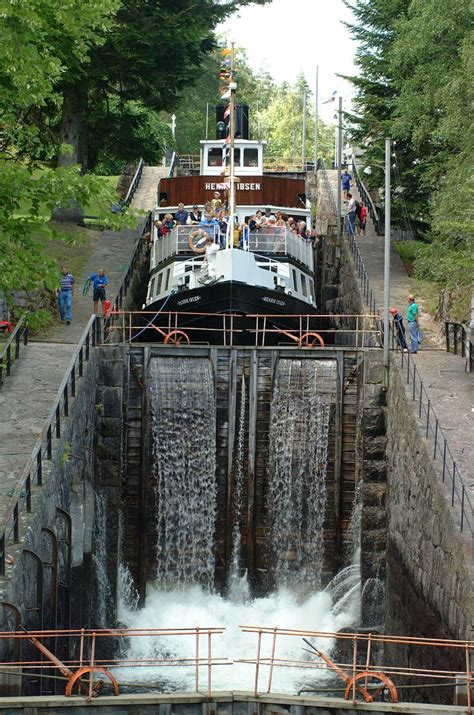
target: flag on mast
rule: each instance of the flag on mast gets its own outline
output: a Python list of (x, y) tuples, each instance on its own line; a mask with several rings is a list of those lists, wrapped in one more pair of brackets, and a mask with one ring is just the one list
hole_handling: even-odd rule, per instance
[(324, 104), (330, 103), (335, 101), (337, 93), (337, 90), (333, 91), (330, 97), (321, 103)]

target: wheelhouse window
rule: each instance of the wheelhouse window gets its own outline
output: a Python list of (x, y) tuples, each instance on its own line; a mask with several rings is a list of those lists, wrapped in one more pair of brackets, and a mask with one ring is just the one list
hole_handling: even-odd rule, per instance
[(294, 291), (296, 292), (298, 291), (297, 278), (296, 270), (294, 269), (292, 269), (293, 287)]
[(259, 154), (258, 149), (254, 148), (245, 148), (244, 153), (244, 167), (258, 167)]
[(239, 148), (234, 148), (234, 165), (237, 167), (241, 166), (241, 149)]
[(208, 166), (222, 166), (222, 149), (218, 148), (210, 148), (208, 151)]
[(166, 274), (166, 281), (164, 290), (167, 291), (169, 287), (170, 276), (171, 272), (171, 268), (168, 268)]
[(149, 299), (153, 298), (154, 294), (155, 284), (155, 278), (153, 278), (151, 282), (149, 295)]
[(161, 292), (163, 279), (163, 272), (160, 272), (158, 276), (157, 290), (157, 294), (158, 296)]

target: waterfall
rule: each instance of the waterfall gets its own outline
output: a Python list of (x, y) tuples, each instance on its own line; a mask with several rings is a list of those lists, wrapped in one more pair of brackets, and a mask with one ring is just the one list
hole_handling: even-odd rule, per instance
[(208, 591), (212, 591), (214, 578), (214, 538), (216, 511), (216, 424), (213, 375), (210, 362), (197, 358), (165, 358), (152, 359), (149, 377), (150, 388), (149, 393), (152, 427), (152, 475), (155, 479), (157, 550), (156, 581), (167, 588), (199, 583)]
[(314, 593), (320, 585), (323, 562), (323, 527), (325, 514), (327, 453), (330, 410), (336, 390), (336, 365), (334, 361), (309, 359), (305, 360), (287, 360), (281, 359), (278, 364), (271, 408), (269, 473), (271, 525), (271, 542), (275, 582), (280, 586), (294, 588), (306, 594)]
[(232, 545), (231, 559), (227, 587), (229, 598), (233, 601), (242, 602), (248, 600), (249, 594), (249, 587), (246, 572), (241, 575), (241, 528), (240, 524), (242, 513), (242, 497), (245, 473), (245, 447), (246, 391), (245, 376), (242, 374), (240, 405), (234, 466), (234, 485), (232, 502), (233, 512)]
[(95, 584), (95, 602), (94, 613), (96, 626), (104, 628), (108, 626), (108, 610), (112, 593), (109, 583), (106, 566), (108, 554), (107, 551), (107, 530), (106, 526), (107, 506), (107, 496), (105, 490), (95, 494), (95, 527), (93, 556)]

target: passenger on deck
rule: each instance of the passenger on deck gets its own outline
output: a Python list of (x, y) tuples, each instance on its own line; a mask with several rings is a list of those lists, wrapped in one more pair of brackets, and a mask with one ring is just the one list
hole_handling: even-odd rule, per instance
[(194, 205), (191, 212), (189, 214), (188, 219), (190, 218), (191, 219), (191, 223), (194, 225), (198, 224), (201, 220), (202, 215), (197, 205)]
[(287, 224), (288, 218), (287, 214), (281, 212), (277, 212), (276, 217), (277, 218), (276, 225), (278, 226), (285, 227)]
[(162, 234), (163, 236), (172, 231), (176, 224), (171, 214), (167, 213), (164, 217), (162, 225)]
[(222, 202), (220, 194), (217, 190), (215, 193), (214, 191), (213, 199), (211, 200), (211, 204), (213, 209), (216, 210), (220, 209), (222, 205)]
[(287, 224), (289, 230), (294, 232), (295, 230), (296, 232), (296, 225), (294, 217), (290, 217), (292, 216), (288, 217)]
[[(219, 244), (215, 243), (213, 238), (205, 231), (199, 228), (189, 233), (189, 246), (196, 254), (205, 254), (205, 261), (208, 261), (210, 256), (214, 255), (220, 248)], [(193, 243), (195, 238), (199, 238), (197, 245)]]
[(186, 224), (188, 217), (188, 211), (185, 210), (184, 205), (184, 204), (180, 202), (178, 206), (178, 210), (175, 214), (174, 217), (178, 224), (181, 225), (186, 225)]

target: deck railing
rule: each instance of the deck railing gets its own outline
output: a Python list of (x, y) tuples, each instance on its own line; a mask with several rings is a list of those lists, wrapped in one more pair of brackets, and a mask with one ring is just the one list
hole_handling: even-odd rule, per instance
[(0, 389), (4, 383), (4, 372), (7, 377), (11, 375), (11, 371), (14, 361), (20, 357), (20, 351), (21, 345), (26, 346), (28, 343), (28, 336), (29, 334), (27, 320), (27, 315), (25, 314), (20, 319), (12, 332), (8, 337), (0, 354)]
[[(313, 249), (312, 242), (303, 239), (296, 234), (283, 227), (265, 227), (257, 231), (248, 233), (248, 241), (243, 246), (248, 251), (262, 254), (285, 255), (293, 257), (312, 271), (313, 267)], [(155, 237), (152, 255), (152, 268), (165, 261), (176, 254), (188, 254), (191, 250), (188, 243), (190, 234), (200, 228), (207, 233), (217, 242), (222, 244), (225, 238), (221, 233), (218, 225), (209, 226), (186, 225), (175, 227), (171, 232), (162, 237)]]
[(266, 254), (283, 254), (293, 257), (312, 271), (314, 262), (313, 255), (313, 246), (311, 241), (303, 239), (295, 233), (284, 227), (275, 226), (273, 227), (264, 227), (257, 231), (249, 233), (249, 240), (248, 247), (251, 252)]

